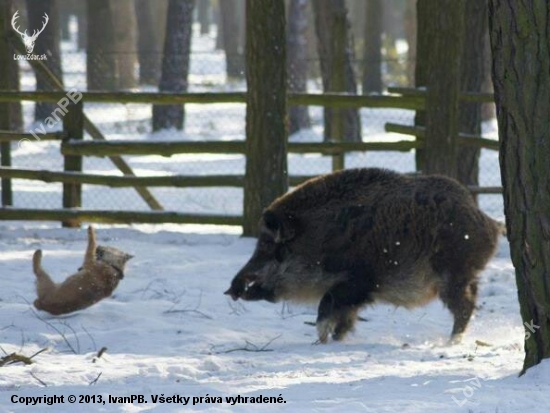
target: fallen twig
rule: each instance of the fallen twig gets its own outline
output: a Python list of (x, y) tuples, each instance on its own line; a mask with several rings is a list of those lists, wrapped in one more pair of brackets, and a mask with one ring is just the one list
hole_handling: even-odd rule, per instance
[(30, 375), (42, 385), (45, 387), (48, 387), (48, 385), (43, 381), (36, 376), (35, 376), (33, 372), (30, 372)]
[(238, 351), (253, 352), (270, 352), (275, 350), (266, 348), (277, 339), (281, 337), (281, 333), (260, 347), (257, 345), (245, 339), (245, 347), (236, 348), (222, 351), (215, 351), (214, 354), (226, 354)]
[(88, 384), (91, 386), (91, 385), (95, 385), (101, 376), (102, 374), (102, 372), (100, 372), (96, 378)]

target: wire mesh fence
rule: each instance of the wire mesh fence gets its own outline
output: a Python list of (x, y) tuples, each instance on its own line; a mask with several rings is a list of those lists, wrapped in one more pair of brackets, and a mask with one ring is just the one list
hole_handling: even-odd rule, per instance
[[(198, 141), (245, 140), (245, 105), (236, 103), (185, 104), (184, 130), (168, 129), (152, 132), (152, 104), (119, 104), (85, 103), (85, 112), (108, 139), (147, 140), (189, 140)], [(168, 158), (157, 156), (139, 156), (127, 157), (127, 161), (137, 175), (243, 175), (245, 170), (245, 157), (240, 155), (205, 155), (179, 155)], [(222, 50), (216, 50), (213, 36), (201, 36), (196, 30), (194, 36), (188, 80), (188, 92), (245, 91), (246, 87), (245, 75), (228, 77), (226, 71), (226, 56)], [(152, 188), (151, 192), (166, 210), (186, 212), (241, 214), (243, 201), (242, 188)], [(359, 110), (363, 141), (393, 141), (413, 138), (385, 132), (384, 125), (389, 122), (407, 125), (414, 125), (414, 111), (398, 109), (378, 109), (364, 108)], [(102, 187), (85, 185), (83, 189), (83, 205), (86, 209), (145, 210), (149, 208), (133, 189), (106, 189)], [(18, 168), (63, 170), (63, 160), (56, 142), (32, 142), (13, 150), (13, 165)], [(61, 204), (61, 184), (39, 184), (28, 181), (14, 180), (14, 206), (29, 208), (59, 208)], [(384, 167), (403, 172), (415, 172), (414, 152), (386, 152), (347, 153), (345, 161), (346, 167)], [(66, 88), (87, 89), (86, 52), (76, 50), (75, 42), (64, 42), (62, 49), (63, 82)], [(330, 156), (289, 154), (289, 175), (312, 175), (331, 172), (332, 161)], [(384, 60), (382, 73), (385, 86), (410, 86), (407, 72), (409, 65), (405, 57)], [(310, 127), (297, 131), (288, 138), (295, 142), (323, 141), (323, 107), (309, 107)], [(498, 153), (482, 149), (480, 161), (480, 186), (500, 186)], [(84, 161), (84, 172), (103, 174), (121, 174), (108, 158), (87, 157)], [(494, 217), (502, 217), (502, 200), (500, 195), (482, 195), (479, 199), (481, 206)], [(307, 80), (307, 92), (322, 93), (322, 82), (319, 75), (318, 60), (312, 58), (307, 62), (312, 71)], [(35, 90), (36, 78), (29, 66), (23, 61), (21, 68), (21, 85), (23, 90)], [(25, 102), (23, 107), (26, 132), (38, 126), (34, 118), (34, 104)], [(139, 61), (137, 53), (133, 56), (136, 89), (130, 90), (157, 91), (156, 85), (139, 85)], [(488, 119), (483, 124), (483, 136), (497, 138), (496, 121)], [(160, 65), (162, 55), (151, 53), (150, 57)], [(358, 74), (361, 61), (355, 63)], [(128, 61), (128, 51), (124, 57)], [(293, 74), (289, 73), (291, 83)]]

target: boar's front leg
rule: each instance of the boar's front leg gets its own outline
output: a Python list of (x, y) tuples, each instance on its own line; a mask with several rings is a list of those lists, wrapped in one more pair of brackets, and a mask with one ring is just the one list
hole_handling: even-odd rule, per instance
[(316, 325), (318, 330), (319, 342), (326, 343), (329, 333), (334, 340), (342, 340), (349, 331), (352, 330), (356, 321), (358, 311), (363, 305), (373, 301), (370, 294), (370, 290), (367, 285), (352, 281), (348, 281), (334, 285), (322, 298), (319, 307)]

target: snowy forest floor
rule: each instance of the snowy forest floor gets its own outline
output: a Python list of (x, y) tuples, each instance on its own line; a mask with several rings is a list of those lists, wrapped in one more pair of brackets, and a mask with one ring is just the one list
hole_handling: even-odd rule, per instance
[[(306, 323), (315, 321), (316, 308), (280, 304), (231, 302), (223, 293), (235, 273), (250, 255), (256, 243), (225, 228), (169, 226), (98, 227), (99, 244), (112, 245), (135, 255), (113, 296), (88, 309), (58, 318), (35, 310), (30, 303), (36, 298), (30, 262), (34, 249), (44, 249), (44, 266), (57, 281), (65, 278), (80, 266), (86, 242), (85, 230), (56, 229), (54, 225), (0, 223), (0, 283), (0, 343), (2, 355), (14, 353), (30, 356), (43, 349), (31, 365), (16, 364), (0, 367), (0, 411), (84, 411), (129, 412), (148, 411), (223, 411), (468, 412), (498, 412), (545, 411), (550, 397), (550, 363), (544, 363), (518, 378), (522, 363), (524, 330), (520, 318), (513, 270), (506, 241), (502, 238), (498, 253), (481, 276), (479, 307), (461, 344), (448, 345), (452, 317), (439, 301), (413, 311), (382, 305), (365, 308), (355, 333), (342, 342), (317, 345), (315, 328)], [(65, 395), (65, 404), (29, 406), (10, 402), (12, 396)], [(240, 396), (282, 397), (286, 403), (275, 404), (227, 403), (225, 397)], [(101, 395), (106, 404), (67, 404), (68, 395)], [(153, 403), (152, 395), (191, 397), (188, 405)], [(127, 396), (144, 395), (147, 403), (108, 403), (108, 396)], [(193, 397), (222, 397), (223, 403), (198, 403), (193, 406)], [(108, 349), (98, 358), (99, 349)]]

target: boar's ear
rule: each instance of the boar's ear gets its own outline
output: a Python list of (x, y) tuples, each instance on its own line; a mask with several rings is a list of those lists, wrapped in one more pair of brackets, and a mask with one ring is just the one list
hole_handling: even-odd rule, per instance
[(296, 226), (295, 228), (296, 220), (292, 215), (286, 214), (281, 217), (274, 212), (269, 210), (266, 210), (263, 215), (263, 221), (265, 229), (268, 232), (272, 235), (276, 243), (284, 243), (295, 237), (296, 232)]

